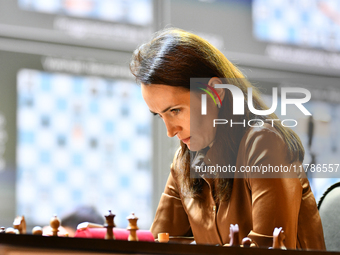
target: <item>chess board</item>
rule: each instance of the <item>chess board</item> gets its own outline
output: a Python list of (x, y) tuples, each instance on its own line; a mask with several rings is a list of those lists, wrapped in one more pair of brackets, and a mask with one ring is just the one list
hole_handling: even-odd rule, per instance
[(117, 227), (126, 227), (127, 223), (126, 218), (133, 210), (140, 219), (139, 224), (140, 228), (149, 228), (152, 219), (151, 204), (152, 181), (151, 164), (152, 156), (151, 115), (141, 95), (140, 88), (132, 82), (94, 77), (78, 76), (60, 73), (50, 73), (36, 70), (22, 69), (17, 74), (17, 182), (16, 186), (17, 214), (24, 215), (30, 224), (47, 225), (53, 213), (61, 216), (79, 205), (94, 205), (102, 215), (109, 209), (117, 215), (115, 219)]
[(296, 46), (309, 47), (335, 51), (340, 51), (340, 1), (336, 0), (253, 0), (252, 12), (253, 20), (253, 32), (256, 38), (263, 41), (296, 45)]
[(89, 18), (99, 20), (114, 22), (119, 22), (143, 26), (152, 24), (152, 0), (114, 0), (116, 1), (108, 0), (70, 0), (66, 1), (62, 0), (51, 0), (47, 1), (39, 0), (17, 0), (19, 7), (24, 10), (46, 13), (64, 15), (83, 18)]

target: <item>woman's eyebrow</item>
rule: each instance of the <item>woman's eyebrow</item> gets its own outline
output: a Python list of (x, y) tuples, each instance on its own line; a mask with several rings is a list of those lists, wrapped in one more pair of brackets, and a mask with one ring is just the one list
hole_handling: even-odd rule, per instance
[[(159, 113), (164, 113), (170, 109), (171, 108), (175, 106), (170, 106), (168, 107)], [(150, 110), (151, 113), (155, 115), (156, 115), (158, 114)]]

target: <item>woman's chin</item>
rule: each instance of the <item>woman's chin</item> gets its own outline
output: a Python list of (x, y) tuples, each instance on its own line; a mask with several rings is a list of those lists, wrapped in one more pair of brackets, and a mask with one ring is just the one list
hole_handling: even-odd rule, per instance
[(199, 144), (193, 144), (195, 143), (191, 144), (189, 144), (191, 143), (187, 144), (188, 149), (192, 151), (198, 151), (202, 149), (201, 146), (197, 145)]
[(198, 151), (206, 147), (202, 146), (202, 143), (196, 142), (191, 136), (191, 139), (186, 143), (185, 143), (187, 147), (190, 151)]

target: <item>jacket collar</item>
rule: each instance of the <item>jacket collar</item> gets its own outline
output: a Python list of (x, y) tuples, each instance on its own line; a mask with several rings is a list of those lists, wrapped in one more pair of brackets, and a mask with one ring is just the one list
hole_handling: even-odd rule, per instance
[(212, 145), (207, 152), (204, 158), (204, 163), (208, 166), (216, 166), (217, 164), (221, 166), (223, 166), (224, 162), (221, 158), (219, 154), (219, 150), (222, 148), (219, 149), (217, 145), (217, 143), (213, 143)]

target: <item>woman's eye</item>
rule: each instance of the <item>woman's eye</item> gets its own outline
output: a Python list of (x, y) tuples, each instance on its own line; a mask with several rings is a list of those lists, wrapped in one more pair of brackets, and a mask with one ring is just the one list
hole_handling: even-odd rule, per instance
[[(180, 111), (180, 109), (173, 109), (169, 111), (173, 114), (171, 115), (177, 115)], [(163, 119), (163, 118), (160, 114), (154, 113), (153, 114), (153, 115)]]
[(180, 111), (180, 109), (172, 109), (171, 112), (175, 114), (175, 115), (179, 113)]

